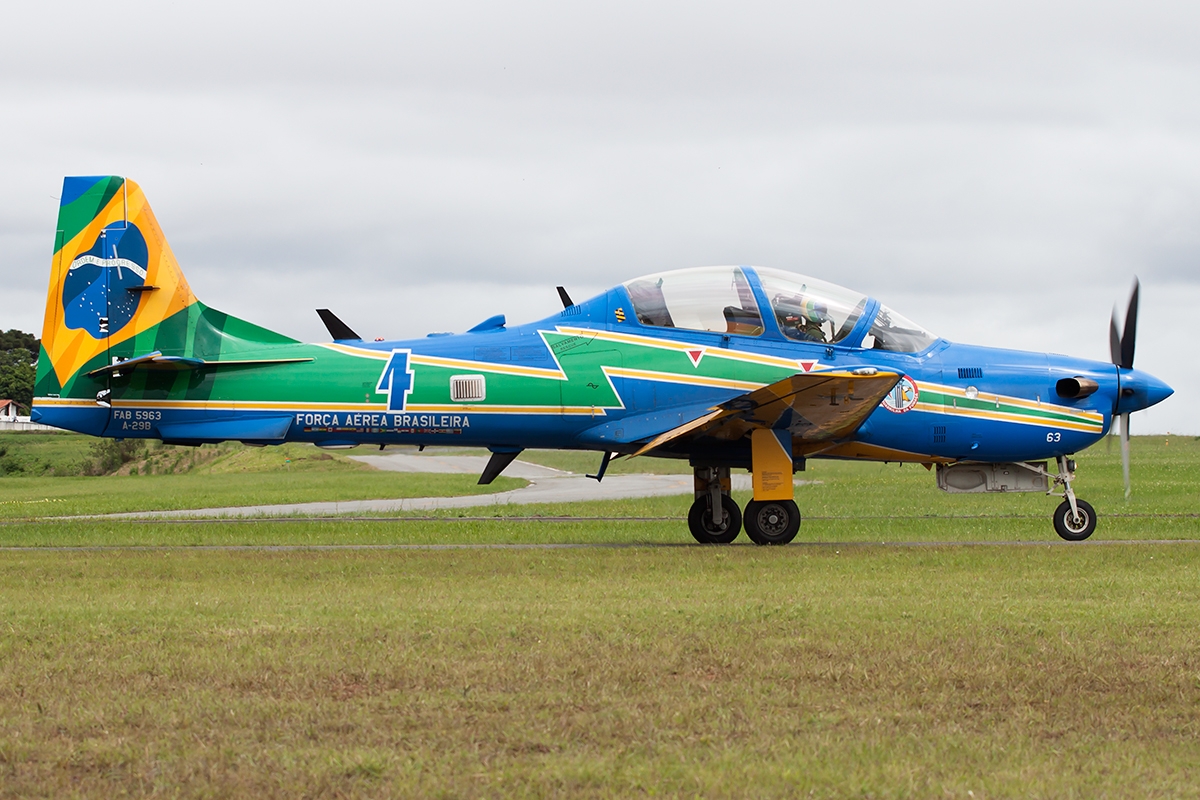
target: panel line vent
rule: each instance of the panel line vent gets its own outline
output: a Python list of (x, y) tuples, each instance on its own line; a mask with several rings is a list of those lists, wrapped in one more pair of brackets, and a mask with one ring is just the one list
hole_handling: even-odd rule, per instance
[(978, 367), (960, 367), (958, 370), (958, 378), (963, 379), (982, 378), (983, 376), (982, 368)]

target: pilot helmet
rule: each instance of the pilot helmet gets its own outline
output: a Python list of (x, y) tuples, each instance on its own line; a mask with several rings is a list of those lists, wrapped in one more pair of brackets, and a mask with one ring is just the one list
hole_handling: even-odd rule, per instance
[(827, 305), (815, 299), (808, 299), (803, 306), (805, 316), (812, 322), (819, 324), (829, 320)]

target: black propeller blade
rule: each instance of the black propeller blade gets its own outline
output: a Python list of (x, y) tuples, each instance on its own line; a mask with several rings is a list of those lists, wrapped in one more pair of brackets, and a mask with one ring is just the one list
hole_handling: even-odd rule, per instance
[(1134, 362), (1140, 283), (1135, 277), (1128, 308), (1125, 316), (1124, 333), (1118, 333), (1116, 310), (1114, 306), (1113, 314), (1110, 325), (1110, 348), (1112, 364), (1131, 370)]
[[(1134, 361), (1140, 285), (1135, 275), (1132, 292), (1126, 314), (1123, 334), (1119, 333), (1115, 306), (1110, 324), (1110, 348), (1112, 363), (1121, 368), (1132, 369)], [(1126, 412), (1120, 415), (1122, 463), (1126, 500), (1131, 496), (1129, 443), (1130, 429), (1130, 414)]]

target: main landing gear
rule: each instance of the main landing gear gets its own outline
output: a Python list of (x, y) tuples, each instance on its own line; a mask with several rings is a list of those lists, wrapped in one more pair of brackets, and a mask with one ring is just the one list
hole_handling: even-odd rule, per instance
[(688, 516), (689, 528), (694, 538), (703, 544), (726, 544), (735, 540), (743, 524), (751, 541), (759, 545), (782, 545), (791, 542), (800, 530), (801, 516), (793, 497), (793, 468), (791, 432), (760, 429), (751, 434), (754, 499), (747, 503), (743, 514), (729, 495), (731, 484), (730, 467), (694, 467), (695, 499)]
[[(802, 517), (794, 500), (752, 500), (746, 504), (744, 514), (730, 495), (730, 471), (728, 467), (695, 468), (695, 498), (688, 515), (689, 530), (697, 541), (703, 544), (728, 544), (736, 539), (744, 524), (747, 536), (753, 543), (761, 545), (780, 545), (790, 543), (798, 533)], [(716, 515), (714, 509), (720, 510)]]
[(801, 516), (795, 500), (759, 501), (752, 500), (746, 506), (744, 517), (747, 535), (757, 545), (778, 545), (790, 543), (798, 533), (801, 522)]

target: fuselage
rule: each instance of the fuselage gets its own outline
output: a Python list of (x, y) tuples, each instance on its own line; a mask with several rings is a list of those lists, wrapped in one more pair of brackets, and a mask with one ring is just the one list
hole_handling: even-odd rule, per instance
[[(497, 317), (466, 333), (396, 341), (301, 344), (205, 308), (181, 335), (191, 337), (196, 366), (81, 375), (69, 395), (38, 397), (34, 416), (48, 424), (98, 435), (192, 443), (233, 439), (262, 444), (296, 441), (332, 446), (391, 444), (487, 446), (494, 449), (565, 448), (629, 453), (653, 436), (696, 417), (713, 407), (798, 372), (875, 368), (904, 376), (884, 401), (850, 437), (803, 443), (796, 456), (921, 461), (1029, 461), (1078, 452), (1106, 435), (1115, 412), (1138, 409), (1162, 400), (1172, 390), (1152, 376), (1104, 363), (1062, 356), (957, 344), (892, 322), (900, 316), (866, 296), (842, 320), (826, 308), (823, 330), (779, 293), (769, 294), (757, 271), (747, 268), (740, 269), (742, 302), (725, 308), (720, 330), (702, 330), (703, 308), (690, 328), (679, 325), (644, 296), (656, 284), (633, 281), (537, 322), (509, 328)], [(662, 455), (748, 464), (748, 443), (699, 440), (685, 447), (663, 449)], [(97, 363), (136, 358), (153, 345), (131, 340), (111, 348)], [(1065, 379), (1091, 381), (1098, 387), (1086, 396), (1064, 397), (1059, 382)], [(110, 408), (83, 399), (107, 390)], [(890, 337), (886, 324), (905, 335)]]

